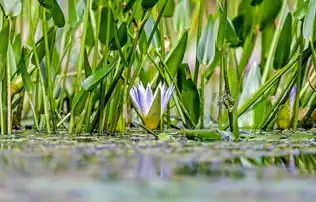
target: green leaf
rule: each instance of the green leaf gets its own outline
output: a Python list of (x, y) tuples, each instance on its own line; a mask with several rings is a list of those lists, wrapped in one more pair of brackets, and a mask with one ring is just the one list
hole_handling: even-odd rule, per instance
[(215, 42), (214, 25), (214, 21), (212, 15), (210, 15), (208, 19), (208, 22), (206, 27), (203, 32), (198, 44), (197, 53), (197, 57), (201, 65), (206, 65), (206, 66), (212, 63), (213, 60), (215, 55)]
[(74, 97), (72, 103), (72, 110), (71, 110), (74, 115), (77, 116), (81, 114), (83, 110), (86, 103), (87, 99), (89, 95), (89, 92), (84, 90), (85, 89), (81, 89)]
[(196, 124), (198, 123), (200, 116), (200, 99), (197, 87), (190, 77), (190, 70), (188, 64), (181, 64), (178, 71), (177, 78), (177, 85), (179, 89), (180, 93), (180, 99), (192, 121)]
[(182, 62), (185, 54), (187, 44), (188, 36), (188, 30), (186, 30), (182, 35), (178, 43), (170, 52), (165, 62), (170, 72), (171, 76), (175, 76), (177, 72), (179, 66)]
[(25, 59), (25, 49), (23, 48), (21, 56), (19, 63), (20, 71), (24, 87), (27, 92), (27, 93), (31, 95), (33, 92), (33, 85), (29, 74), (27, 70)]
[(114, 67), (116, 63), (114, 62), (111, 67), (105, 66), (92, 73), (89, 77), (82, 82), (82, 86), (86, 91), (90, 91), (94, 89), (94, 87), (100, 83), (102, 79), (104, 79), (111, 71)]
[[(109, 33), (108, 43), (114, 36), (115, 24), (113, 15), (111, 9), (107, 8), (108, 7), (103, 7), (101, 13), (101, 17), (100, 30), (99, 37), (100, 41), (104, 44), (106, 44), (107, 36), (107, 32), (109, 32), (108, 35)], [(110, 29), (108, 31), (107, 29), (108, 25)]]
[(53, 7), (54, 1), (55, 0), (38, 0), (39, 3), (44, 7), (48, 9), (51, 9)]
[(155, 4), (160, 0), (142, 0), (142, 4), (141, 2), (142, 7), (146, 10), (151, 8), (155, 6)]
[(8, 48), (9, 38), (9, 29), (10, 31), (9, 20), (7, 19), (5, 19), (3, 23), (1, 32), (0, 33), (0, 68), (0, 80), (2, 80), (4, 75), (6, 64), (6, 57)]
[[(251, 65), (251, 66), (245, 77), (245, 80), (243, 84), (243, 90), (240, 96), (238, 104), (240, 108), (247, 100), (251, 98), (256, 91), (260, 88), (261, 84), (261, 77), (260, 70), (259, 66), (255, 63)], [(255, 123), (255, 113), (254, 115), (255, 110), (253, 109), (240, 116), (238, 122), (240, 127), (252, 127)]]
[(309, 3), (303, 26), (303, 35), (306, 39), (311, 40), (313, 36), (313, 32), (316, 21), (315, 23), (316, 4), (316, 2), (315, 0), (311, 0)]
[(5, 15), (8, 16), (12, 16), (10, 17), (17, 16), (21, 13), (22, 8), (22, 4), (21, 0), (0, 0), (0, 4), (4, 11), (5, 11)]
[(68, 0), (68, 17), (69, 23), (73, 26), (75, 26), (77, 22), (77, 16), (75, 2), (74, 0)]
[(89, 18), (88, 22), (87, 35), (85, 41), (86, 46), (93, 47), (95, 44), (94, 36), (95, 34), (90, 17)]
[(178, 4), (177, 4), (175, 8), (173, 22), (173, 26), (176, 31), (181, 33), (183, 31), (189, 28), (190, 24), (190, 8), (189, 1), (187, 0), (180, 0)]
[[(41, 37), (37, 43), (36, 46), (37, 44), (37, 52), (39, 61), (40, 63), (45, 55), (45, 48), (44, 37)], [(48, 33), (48, 39), (49, 47), (51, 47), (51, 45), (55, 43), (55, 38), (56, 30), (52, 27), (51, 27), (48, 32), (47, 35)], [(35, 59), (35, 57), (33, 53), (32, 59), (33, 60), (31, 60), (33, 64), (36, 64)]]
[(53, 18), (54, 24), (58, 27), (63, 27), (65, 24), (65, 18), (63, 13), (57, 1), (58, 0), (53, 0), (53, 4), (52, 8), (50, 8), (51, 13)]
[(10, 42), (8, 45), (8, 50), (7, 54), (8, 58), (8, 63), (10, 66), (10, 76), (12, 77), (15, 72), (16, 72), (17, 68), (17, 66), (16, 57), (11, 44)]
[(260, 21), (260, 27), (263, 28), (272, 21), (274, 21), (276, 18), (280, 10), (281, 10), (283, 1), (279, 0), (264, 0), (260, 5), (259, 11)]
[[(122, 47), (126, 44), (128, 39), (127, 26), (126, 22), (123, 22), (120, 27), (118, 31), (117, 32), (120, 46)], [(110, 50), (117, 50), (118, 48), (117, 44), (116, 43), (115, 38), (113, 37), (110, 43)]]
[(293, 18), (294, 17), (299, 20), (301, 20), (306, 16), (306, 12), (308, 8), (309, 2), (309, 0), (307, 1), (298, 1), (303, 3), (299, 4), (301, 5), (297, 5), (297, 7), (293, 14)]
[(85, 48), (84, 57), (84, 64), (85, 74), (86, 78), (91, 75), (92, 72), (91, 67), (89, 63), (88, 54), (87, 55), (87, 51)]
[(289, 60), (290, 53), (291, 49), (292, 33), (292, 16), (289, 12), (284, 22), (283, 27), (280, 34), (280, 39), (278, 42), (277, 47), (275, 53), (274, 65), (274, 69), (278, 69), (281, 68), (286, 65)]
[[(175, 4), (174, 0), (165, 0), (168, 1), (165, 9), (163, 13), (163, 17), (172, 17), (175, 9)], [(165, 2), (165, 1), (160, 0), (158, 4), (159, 8), (162, 8)]]

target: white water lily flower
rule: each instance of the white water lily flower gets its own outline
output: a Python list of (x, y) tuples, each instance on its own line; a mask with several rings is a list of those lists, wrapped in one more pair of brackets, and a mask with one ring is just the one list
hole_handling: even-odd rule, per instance
[(165, 84), (160, 83), (153, 94), (150, 84), (147, 84), (146, 90), (141, 81), (138, 86), (132, 87), (130, 91), (130, 96), (132, 100), (134, 106), (137, 112), (146, 126), (151, 129), (157, 128), (158, 124), (159, 124), (160, 118), (166, 109), (169, 101), (175, 88), (172, 84), (168, 89)]

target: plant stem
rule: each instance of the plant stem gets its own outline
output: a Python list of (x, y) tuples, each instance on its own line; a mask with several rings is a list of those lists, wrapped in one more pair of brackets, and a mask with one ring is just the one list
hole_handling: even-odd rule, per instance
[[(81, 71), (83, 67), (84, 61), (84, 55), (86, 38), (89, 20), (89, 15), (91, 4), (91, 0), (87, 0), (86, 5), (86, 7), (84, 13), (84, 24), (83, 33), (82, 33), (80, 49), (78, 66), (77, 71), (77, 75), (74, 88), (74, 95), (79, 92), (80, 85), (81, 79)], [(70, 134), (72, 134), (74, 125), (75, 116), (76, 115), (72, 114), (70, 120), (68, 132)]]
[(44, 107), (44, 112), (46, 124), (45, 123), (46, 127), (47, 133), (51, 133), (50, 119), (50, 115), (48, 105), (49, 101), (45, 87), (44, 76), (41, 71), (40, 67), (40, 63), (37, 51), (37, 49), (34, 37), (35, 31), (33, 27), (31, 13), (31, 7), (29, 3), (28, 6), (29, 18), (31, 42), (32, 43), (34, 58), (35, 58), (36, 66), (37, 67), (40, 79), (42, 93), (44, 102), (43, 101)]
[[(199, 41), (201, 36), (202, 28), (203, 18), (203, 14), (204, 0), (200, 0), (199, 15), (199, 21), (197, 34), (196, 41), (196, 50), (197, 50)], [(200, 66), (197, 56), (197, 51), (196, 52), (195, 66), (194, 73), (194, 80), (192, 80), (196, 83), (197, 83), (199, 70), (199, 64)]]

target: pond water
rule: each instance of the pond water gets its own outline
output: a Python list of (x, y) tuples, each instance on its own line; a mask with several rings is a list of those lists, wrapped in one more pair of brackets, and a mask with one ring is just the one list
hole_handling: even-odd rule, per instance
[(0, 140), (0, 201), (35, 202), (61, 202), (85, 202), (89, 201), (98, 202), (172, 202), (241, 201), (245, 202), (260, 201), (315, 201), (316, 193), (316, 143), (313, 135), (306, 139), (284, 138), (268, 140), (253, 139), (237, 143), (220, 141), (214, 142), (203, 142), (189, 141), (184, 138), (178, 138), (166, 141), (156, 141), (146, 136), (121, 137), (91, 136), (70, 137), (66, 136), (24, 135), (20, 134), (12, 136), (3, 136)]

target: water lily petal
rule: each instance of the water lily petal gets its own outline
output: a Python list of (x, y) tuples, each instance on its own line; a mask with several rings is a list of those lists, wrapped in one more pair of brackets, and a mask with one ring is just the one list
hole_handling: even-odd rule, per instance
[(135, 108), (139, 114), (140, 113), (142, 115), (143, 115), (142, 112), (142, 107), (140, 99), (139, 91), (136, 87), (132, 87), (130, 91), (130, 96)]
[(147, 83), (146, 92), (145, 90), (146, 94), (145, 92), (146, 102), (144, 104), (144, 111), (145, 115), (147, 115), (152, 105), (153, 100), (154, 98), (152, 90), (149, 83), (148, 85)]
[(140, 103), (141, 108), (142, 112), (142, 115), (145, 116), (147, 115), (145, 114), (147, 114), (149, 110), (149, 105), (148, 107), (147, 100), (146, 91), (142, 83), (140, 82), (138, 86), (138, 92)]
[(166, 109), (169, 101), (175, 89), (175, 87), (176, 86), (172, 85), (165, 91), (163, 98), (161, 102), (161, 112), (163, 113)]

